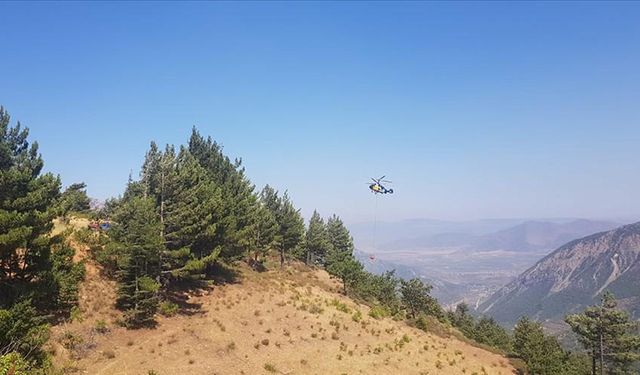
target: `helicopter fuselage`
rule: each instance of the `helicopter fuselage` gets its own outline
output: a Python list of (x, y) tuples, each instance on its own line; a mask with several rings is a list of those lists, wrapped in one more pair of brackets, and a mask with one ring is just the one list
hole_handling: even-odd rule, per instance
[(373, 193), (378, 194), (391, 194), (393, 193), (393, 189), (388, 189), (378, 183), (375, 183), (368, 186)]

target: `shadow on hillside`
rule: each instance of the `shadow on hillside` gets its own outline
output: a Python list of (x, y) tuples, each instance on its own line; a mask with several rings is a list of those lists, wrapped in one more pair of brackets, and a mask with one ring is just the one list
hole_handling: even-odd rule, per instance
[(207, 279), (214, 281), (216, 285), (234, 284), (239, 283), (240, 275), (241, 275), (239, 271), (224, 264), (220, 263), (216, 263), (208, 267), (207, 272)]
[(201, 303), (197, 303), (189, 302), (189, 298), (193, 295), (200, 295), (202, 290), (194, 290), (189, 288), (185, 288), (185, 289), (173, 287), (165, 293), (166, 298), (171, 302), (176, 304), (179, 308), (177, 312), (180, 315), (192, 316), (196, 315), (200, 315), (204, 314)]
[(189, 302), (191, 297), (199, 297), (210, 294), (216, 285), (234, 284), (239, 282), (240, 276), (240, 272), (228, 266), (219, 263), (209, 267), (206, 271), (204, 279), (191, 279), (175, 280), (169, 284), (167, 289), (164, 294), (167, 300), (178, 305), (177, 314), (191, 316), (204, 314), (201, 303)]
[(247, 262), (247, 263), (254, 271), (262, 273), (267, 271), (267, 269), (265, 266), (263, 261), (257, 261), (253, 259), (249, 259)]

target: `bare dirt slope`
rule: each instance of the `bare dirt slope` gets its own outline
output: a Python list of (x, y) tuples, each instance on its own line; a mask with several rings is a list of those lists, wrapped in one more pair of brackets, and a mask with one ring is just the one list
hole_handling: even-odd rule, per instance
[[(513, 374), (514, 370), (505, 358), (452, 338), (442, 338), (389, 319), (376, 320), (368, 316), (368, 307), (357, 304), (336, 292), (339, 288), (324, 271), (312, 270), (302, 266), (291, 266), (282, 271), (256, 272), (242, 268), (235, 282), (184, 295), (181, 311), (174, 317), (160, 317), (158, 326), (153, 329), (128, 330), (117, 326), (115, 322), (121, 314), (112, 307), (115, 297), (115, 284), (101, 277), (98, 268), (87, 258), (87, 277), (81, 289), (80, 319), (54, 327), (50, 343), (56, 364), (67, 373), (123, 375), (172, 374), (374, 374)], [(96, 328), (103, 319), (109, 331), (100, 334)], [(80, 249), (79, 254), (86, 254), (86, 249)]]

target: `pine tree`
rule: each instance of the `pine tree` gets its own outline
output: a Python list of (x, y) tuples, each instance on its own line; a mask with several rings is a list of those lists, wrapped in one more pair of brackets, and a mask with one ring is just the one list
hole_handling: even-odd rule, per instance
[(473, 339), (478, 342), (484, 344), (506, 351), (512, 350), (512, 341), (509, 333), (492, 318), (486, 317), (481, 317), (475, 325)]
[(287, 255), (295, 251), (302, 242), (304, 237), (304, 221), (298, 209), (295, 208), (289, 198), (286, 191), (281, 199), (279, 210), (276, 215), (276, 219), (280, 226), (279, 236), (280, 258), (281, 267), (283, 268)]
[(516, 354), (525, 361), (529, 370), (532, 375), (557, 375), (565, 373), (568, 361), (568, 356), (561, 347), (557, 340), (553, 337), (545, 335), (542, 326), (526, 317), (522, 317), (518, 322), (514, 328), (514, 336), (513, 347)]
[(186, 149), (181, 149), (176, 162), (175, 185), (171, 188), (172, 192), (168, 198), (165, 206), (163, 219), (164, 227), (163, 231), (168, 254), (166, 268), (176, 277), (202, 276), (209, 266), (216, 262), (222, 251), (222, 242), (220, 231), (220, 223), (223, 219), (221, 209), (221, 191), (213, 182), (204, 170)]
[[(173, 167), (172, 165), (175, 160), (175, 152), (173, 152), (173, 148), (168, 146), (165, 153), (160, 151), (156, 143), (152, 141), (149, 149), (146, 154), (141, 170), (141, 184), (145, 187), (147, 195), (154, 197), (157, 206), (160, 206), (163, 196), (163, 188), (164, 180), (168, 172), (172, 171)], [(170, 160), (170, 164), (162, 163), (165, 156)]]
[(177, 156), (173, 146), (167, 145), (164, 152), (159, 151), (156, 145), (152, 143), (142, 168), (140, 184), (144, 187), (144, 195), (153, 198), (160, 223), (160, 235), (167, 249), (159, 255), (162, 268), (162, 281), (166, 283), (168, 279), (202, 277), (209, 266), (216, 262), (223, 249), (223, 228), (224, 216), (221, 189), (187, 149), (182, 146)]
[(356, 260), (353, 255), (354, 246), (353, 241), (348, 230), (344, 225), (341, 219), (334, 214), (327, 222), (327, 233), (329, 245), (325, 262), (326, 270), (332, 275), (341, 279), (344, 293), (348, 294), (349, 287), (354, 285), (363, 275), (364, 268), (361, 263)]
[(160, 255), (164, 250), (163, 242), (160, 236), (160, 222), (155, 210), (155, 205), (151, 198), (133, 196), (120, 204), (113, 216), (114, 224), (110, 232), (120, 251), (118, 278), (119, 284), (117, 306), (125, 311), (125, 323), (132, 328), (151, 324), (158, 305), (158, 298), (157, 294), (160, 284), (156, 281), (160, 274)]
[(260, 201), (264, 206), (268, 210), (276, 217), (280, 209), (281, 204), (281, 200), (278, 195), (278, 192), (274, 188), (267, 184), (262, 190), (260, 194)]
[(469, 307), (466, 303), (462, 302), (456, 306), (455, 312), (449, 314), (449, 318), (453, 325), (459, 329), (466, 337), (473, 337), (474, 324), (474, 320), (469, 311)]
[[(356, 260), (352, 255), (348, 256), (345, 256), (339, 259), (333, 258), (330, 257), (330, 262), (326, 270), (332, 275), (337, 277), (342, 281), (344, 294), (348, 295), (352, 286), (363, 276), (364, 268), (361, 263)], [(337, 255), (339, 253), (333, 253), (333, 255)]]
[(14, 304), (10, 309), (6, 310), (0, 309), (0, 356), (10, 353), (18, 353), (30, 362), (39, 362), (43, 360), (46, 355), (41, 349), (49, 337), (49, 329), (43, 318), (39, 314), (29, 299), (26, 299)]
[(50, 301), (52, 296), (42, 294), (39, 285), (51, 283), (51, 239), (49, 235), (55, 213), (55, 203), (60, 194), (60, 180), (50, 173), (42, 174), (43, 161), (38, 152), (38, 143), (28, 144), (28, 129), (22, 129), (19, 122), (15, 127), (9, 127), (10, 117), (0, 106), (0, 308), (9, 307), (19, 299), (32, 297), (34, 302), (41, 306)]
[(276, 236), (277, 246), (279, 250), (281, 267), (283, 267), (287, 256), (291, 254), (302, 245), (304, 238), (304, 221), (298, 209), (294, 207), (286, 191), (281, 198), (277, 191), (267, 184), (260, 193), (260, 202), (263, 207), (273, 215), (278, 227), (278, 231)]
[(260, 267), (261, 261), (272, 249), (276, 248), (278, 243), (280, 242), (279, 235), (279, 226), (275, 217), (262, 201), (260, 201), (255, 212), (256, 217), (254, 223), (251, 227), (251, 235), (249, 239), (248, 247), (253, 249), (252, 259), (251, 262), (254, 267)]
[(432, 288), (431, 285), (425, 284), (418, 278), (414, 278), (408, 281), (404, 280), (400, 280), (400, 287), (401, 301), (411, 317), (415, 319), (420, 314), (424, 314), (440, 318), (444, 315), (440, 307), (435, 299), (429, 294)]
[(330, 248), (329, 249), (330, 257), (334, 259), (341, 259), (347, 256), (352, 256), (354, 248), (353, 241), (348, 230), (344, 225), (341, 219), (334, 214), (334, 215), (327, 220), (327, 230)]
[(57, 214), (65, 218), (70, 213), (82, 213), (90, 210), (90, 199), (87, 195), (86, 190), (86, 184), (82, 182), (72, 184), (62, 193), (57, 204), (59, 211)]
[(55, 238), (53, 239), (59, 243), (54, 243), (52, 247), (53, 251), (52, 256), (52, 275), (50, 289), (55, 298), (51, 300), (53, 306), (59, 309), (68, 311), (78, 303), (79, 287), (80, 282), (84, 279), (85, 269), (83, 262), (74, 262), (73, 259), (75, 252), (67, 240)]
[(603, 296), (599, 305), (589, 307), (581, 314), (568, 315), (565, 320), (570, 325), (573, 332), (577, 334), (580, 342), (589, 353), (592, 360), (592, 375), (596, 374), (598, 370), (600, 374), (608, 373), (613, 374), (632, 374), (630, 368), (634, 362), (640, 360), (640, 337), (637, 333), (638, 324), (631, 321), (627, 313), (617, 308), (617, 302), (613, 294), (607, 291)]
[(313, 214), (309, 222), (309, 225), (306, 234), (305, 242), (306, 252), (305, 260), (307, 264), (313, 264), (324, 265), (326, 256), (329, 249), (329, 240), (326, 227), (324, 221), (320, 216), (317, 211), (314, 210)]
[(164, 152), (160, 152), (155, 142), (151, 142), (150, 148), (146, 155), (141, 171), (141, 185), (144, 189), (144, 195), (152, 197), (155, 201), (156, 209), (160, 219), (161, 227), (161, 236), (165, 240), (165, 221), (167, 209), (166, 208), (169, 201), (172, 201), (178, 183), (177, 168), (177, 159), (174, 146), (170, 145), (166, 146)]
[(241, 159), (237, 159), (232, 162), (222, 151), (222, 147), (215, 142), (210, 137), (205, 140), (194, 127), (189, 143), (188, 150), (216, 183), (221, 187), (222, 203), (221, 211), (223, 212), (220, 228), (222, 247), (221, 257), (230, 260), (238, 259), (250, 250), (248, 244), (252, 241), (248, 239), (253, 235), (252, 226), (256, 218), (255, 213), (257, 206), (257, 197), (254, 191), (254, 187), (247, 178)]
[(401, 309), (401, 302), (399, 298), (399, 291), (400, 279), (395, 276), (395, 270), (384, 272), (381, 276), (363, 272), (364, 276), (357, 280), (358, 292), (364, 288), (368, 292), (360, 298), (367, 300), (366, 296), (369, 295), (374, 297), (374, 303), (384, 306), (387, 309), (394, 315), (398, 313)]
[(46, 357), (41, 347), (47, 341), (49, 330), (41, 315), (55, 308), (65, 307), (66, 303), (75, 301), (78, 281), (82, 268), (72, 264), (73, 250), (64, 248), (53, 254), (51, 249), (61, 241), (59, 236), (51, 237), (52, 221), (56, 214), (56, 203), (60, 196), (60, 180), (50, 173), (41, 174), (44, 163), (38, 151), (37, 143), (30, 144), (28, 140), (28, 129), (21, 127), (20, 123), (13, 127), (9, 126), (11, 116), (0, 106), (0, 350), (1, 362), (8, 359), (7, 354), (15, 359), (22, 355), (27, 361), (39, 363)]

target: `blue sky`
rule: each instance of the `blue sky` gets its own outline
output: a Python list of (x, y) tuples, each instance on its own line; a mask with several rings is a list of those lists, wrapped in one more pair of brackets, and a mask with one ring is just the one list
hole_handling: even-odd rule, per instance
[(39, 140), (47, 169), (60, 174), (65, 184), (85, 180), (91, 196), (103, 198), (120, 194), (131, 170), (136, 176), (149, 143), (185, 143), (193, 125), (223, 144), (230, 157), (242, 156), (251, 179), (258, 187), (268, 183), (288, 192), (307, 217), (315, 207), (325, 216), (335, 212), (350, 222), (372, 220), (376, 203), (365, 184), (371, 176), (388, 175), (397, 194), (378, 198), (377, 219), (395, 220), (411, 218), (469, 219), (491, 217), (545, 217), (640, 218), (640, 21), (640, 4), (631, 2), (445, 3), (393, 2), (223, 3), (135, 3), (0, 3), (0, 73), (0, 104), (31, 130), (32, 139)]

